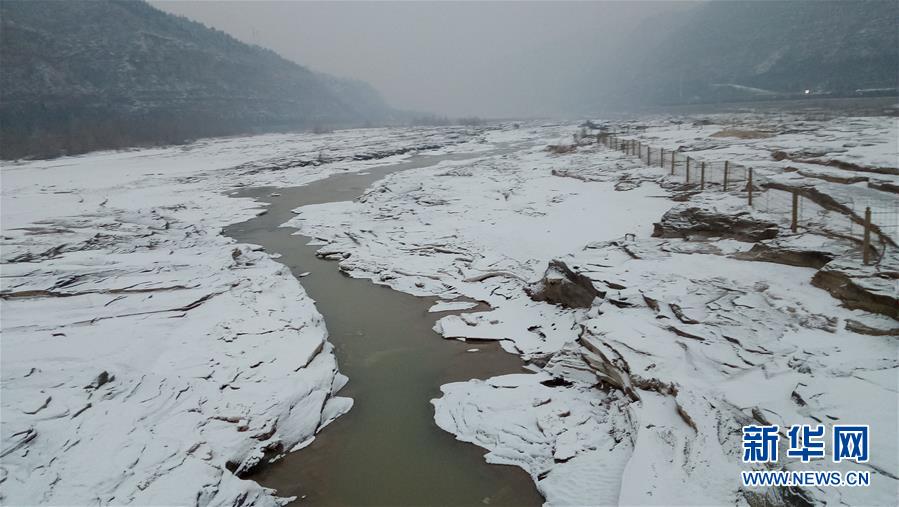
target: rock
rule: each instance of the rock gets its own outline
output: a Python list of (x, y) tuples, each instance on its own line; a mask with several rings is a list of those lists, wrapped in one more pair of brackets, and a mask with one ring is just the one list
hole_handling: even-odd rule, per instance
[(617, 182), (614, 187), (616, 191), (627, 191), (635, 189), (639, 187), (641, 182), (639, 180), (627, 179), (622, 179)]
[(92, 382), (85, 387), (85, 389), (96, 389), (100, 387), (113, 380), (114, 376), (110, 374), (105, 370), (100, 373), (97, 376)]
[(805, 248), (798, 246), (780, 243), (775, 241), (757, 243), (748, 251), (735, 253), (732, 257), (737, 259), (767, 262), (819, 269), (836, 258), (834, 253), (823, 249)]
[(770, 488), (756, 490), (744, 489), (739, 490), (746, 502), (751, 507), (763, 507), (778, 506), (801, 507), (811, 507), (816, 504), (807, 498), (806, 494), (801, 490), (797, 488), (792, 489), (784, 487), (774, 487)]
[(688, 238), (693, 236), (708, 237), (730, 238), (747, 242), (754, 242), (776, 237), (778, 233), (778, 226), (774, 222), (752, 217), (749, 212), (726, 213), (721, 211), (704, 209), (696, 207), (681, 207), (670, 210), (664, 214), (660, 222), (654, 223), (653, 237), (672, 238)]
[(559, 260), (552, 260), (549, 265), (542, 279), (527, 286), (524, 291), (535, 301), (543, 301), (569, 308), (590, 308), (595, 297), (604, 297), (605, 295), (596, 289), (588, 277), (574, 272), (563, 262)]
[(899, 194), (899, 184), (893, 182), (889, 180), (869, 179), (868, 182), (868, 187), (872, 189), (888, 192), (896, 194)]
[(846, 330), (861, 334), (873, 336), (895, 336), (899, 337), (899, 326), (886, 329), (872, 326), (853, 319), (846, 319), (845, 324)]
[(819, 270), (812, 279), (812, 285), (826, 290), (834, 297), (842, 301), (847, 308), (858, 309), (887, 316), (899, 320), (899, 297), (896, 290), (896, 285), (899, 280), (899, 260), (893, 256), (880, 265), (864, 265), (859, 262), (850, 260), (840, 260), (831, 262)]

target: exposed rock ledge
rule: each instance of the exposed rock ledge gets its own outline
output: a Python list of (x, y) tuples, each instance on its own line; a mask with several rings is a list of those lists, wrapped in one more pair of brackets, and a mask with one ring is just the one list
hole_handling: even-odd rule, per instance
[(730, 212), (713, 209), (705, 209), (697, 207), (678, 207), (670, 210), (663, 215), (660, 222), (654, 223), (653, 237), (674, 238), (709, 237), (737, 239), (738, 241), (751, 242), (775, 238), (778, 233), (778, 226), (773, 222), (754, 217), (748, 212)]
[(812, 279), (812, 284), (827, 291), (836, 298), (842, 301), (847, 308), (863, 310), (884, 315), (899, 320), (899, 294), (897, 294), (897, 283), (899, 283), (899, 259), (894, 255), (884, 259), (880, 265), (866, 266), (857, 261), (839, 260), (831, 262), (818, 271)]
[(604, 297), (593, 285), (592, 281), (587, 276), (573, 272), (565, 263), (559, 260), (551, 260), (543, 277), (525, 288), (525, 292), (535, 301), (543, 301), (569, 308), (588, 308), (592, 306), (593, 301), (597, 296)]

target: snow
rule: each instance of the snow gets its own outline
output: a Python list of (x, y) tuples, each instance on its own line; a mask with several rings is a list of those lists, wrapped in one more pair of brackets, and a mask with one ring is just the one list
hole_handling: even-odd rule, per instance
[[(459, 162), (444, 162), (438, 165), (391, 174), (371, 188), (360, 200), (305, 206), (296, 210), (297, 217), (288, 223), (303, 235), (329, 240), (328, 246), (319, 252), (335, 258), (352, 249), (353, 255), (339, 264), (352, 276), (372, 275), (377, 281), (414, 294), (435, 294), (449, 299), (462, 295), (479, 301), (483, 284), (463, 281), (492, 270), (505, 270), (524, 280), (542, 273), (548, 259), (585, 246), (585, 237), (616, 237), (629, 233), (648, 237), (652, 222), (669, 206), (656, 184), (646, 184), (626, 193), (611, 192), (611, 182), (584, 182), (551, 174), (556, 164), (538, 147), (509, 154)], [(446, 275), (443, 270), (464, 271), (462, 281)], [(464, 292), (469, 284), (474, 292)]]
[[(894, 320), (846, 307), (811, 283), (815, 268), (738, 260), (753, 244), (714, 238), (698, 241), (650, 238), (651, 224), (674, 205), (667, 197), (683, 189), (677, 177), (586, 141), (574, 151), (556, 155), (537, 147), (527, 150), (391, 174), (355, 201), (299, 207), (289, 225), (326, 242), (320, 253), (338, 261), (343, 272), (413, 294), (483, 301), (491, 310), (442, 317), (434, 328), (446, 338), (498, 340), (505, 350), (523, 355), (532, 373), (447, 384), (434, 402), (436, 423), (462, 440), (487, 448), (487, 462), (518, 465), (530, 474), (549, 504), (744, 504), (753, 493), (775, 501), (779, 491), (743, 491), (741, 485), (740, 426), (765, 420), (784, 425), (835, 421), (870, 424), (875, 435), (899, 434), (896, 386), (899, 375), (899, 348), (894, 337), (857, 335), (846, 324), (859, 319), (878, 329), (896, 329)], [(721, 125), (694, 127), (657, 120), (641, 137), (645, 142), (694, 152), (699, 157), (757, 166), (759, 179), (789, 177), (770, 152), (812, 145), (834, 159), (853, 153), (853, 163), (887, 168), (896, 158), (895, 119), (841, 118), (806, 126), (800, 118), (737, 115), (721, 119)], [(570, 309), (531, 300), (522, 288), (541, 277), (549, 260), (559, 258), (606, 294), (587, 309)], [(841, 463), (837, 469), (866, 468), (876, 474), (873, 487), (802, 490), (813, 501), (895, 505), (897, 454), (895, 439), (886, 438), (870, 467)], [(837, 211), (820, 210), (803, 225), (811, 232), (793, 235), (781, 228), (778, 246), (826, 250), (838, 257), (859, 255), (851, 244), (815, 233), (840, 217)], [(835, 199), (895, 199), (881, 190), (808, 178), (802, 182)], [(691, 204), (713, 212), (746, 211), (745, 196), (712, 191), (686, 197)], [(709, 134), (734, 126), (770, 130), (772, 135), (762, 139), (708, 138)], [(835, 149), (848, 133), (859, 134), (864, 150)], [(558, 144), (571, 137), (553, 126), (545, 131), (543, 145)], [(759, 206), (748, 215), (788, 225), (781, 217)], [(785, 463), (787, 469), (830, 469), (831, 463)]]
[[(777, 491), (741, 491), (740, 426), (765, 421), (780, 424), (869, 423), (874, 444), (870, 464), (780, 462), (785, 469), (866, 469), (874, 474), (871, 488), (803, 489), (812, 502), (895, 505), (897, 485), (899, 350), (895, 336), (856, 334), (848, 324), (855, 321), (886, 332), (897, 327), (893, 318), (850, 309), (810, 282), (817, 269), (739, 259), (753, 245), (729, 239), (653, 239), (651, 226), (680, 199), (709, 211), (745, 210), (740, 192), (686, 194), (679, 178), (589, 142), (558, 156), (543, 147), (571, 138), (576, 126), (524, 124), (521, 129), (372, 129), (323, 135), (276, 135), (206, 141), (185, 147), (100, 153), (51, 161), (17, 163), (3, 168), (2, 500), (8, 503), (280, 504), (284, 499), (237, 474), (292, 449), (302, 451), (326, 425), (350, 409), (353, 401), (338, 395), (348, 379), (339, 373), (323, 321), (297, 280), (264, 251), (220, 236), (221, 226), (250, 218), (262, 208), (256, 203), (223, 195), (241, 186), (297, 186), (344, 171), (362, 171), (410, 157), (417, 150), (480, 155), (390, 174), (355, 201), (301, 206), (289, 224), (317, 242), (320, 256), (337, 260), (341, 271), (415, 295), (437, 297), (432, 313), (479, 310), (441, 316), (434, 328), (446, 338), (497, 340), (506, 351), (522, 355), (530, 372), (444, 385), (434, 403), (436, 424), (459, 439), (486, 448), (488, 462), (518, 466), (529, 473), (549, 504), (746, 504), (751, 493), (777, 497)], [(844, 185), (817, 176), (876, 173), (829, 167), (816, 175), (785, 171), (786, 166), (833, 159), (882, 169), (895, 167), (897, 123), (895, 118), (835, 118), (811, 121), (798, 116), (746, 114), (710, 117), (712, 125), (651, 118), (641, 140), (708, 159), (728, 159), (758, 168), (760, 178), (806, 184), (837, 200), (895, 201), (894, 194), (862, 184)], [(859, 268), (855, 244), (816, 233), (842, 215), (833, 210), (816, 212), (801, 235), (781, 229), (776, 245), (832, 251), (836, 268), (864, 273), (881, 296), (891, 297), (881, 268)], [(600, 294), (589, 308), (568, 308), (530, 299), (523, 288), (540, 279), (553, 258), (590, 279)], [(773, 136), (759, 139), (708, 137), (725, 128), (766, 130)], [(772, 159), (773, 150), (784, 150), (805, 162)], [(749, 214), (784, 223), (763, 208)], [(511, 152), (493, 153), (490, 148), (512, 145)]]
[(478, 306), (478, 302), (456, 301), (439, 301), (427, 310), (432, 313), (451, 311), (458, 311), (470, 309)]
[(337, 395), (348, 379), (339, 373), (325, 325), (311, 300), (288, 269), (254, 245), (239, 245), (219, 233), (222, 226), (252, 218), (261, 207), (250, 200), (228, 198), (224, 194), (245, 185), (300, 185), (338, 172), (357, 171), (405, 159), (422, 149), (440, 153), (488, 150), (489, 130), (441, 129), (371, 129), (322, 135), (294, 134), (208, 140), (185, 146), (98, 153), (52, 160), (4, 164), (2, 171), (2, 417), (2, 456), (0, 498), (7, 504), (230, 504), (278, 505), (288, 500), (240, 476), (268, 460), (310, 444), (315, 434), (352, 407), (352, 400)]

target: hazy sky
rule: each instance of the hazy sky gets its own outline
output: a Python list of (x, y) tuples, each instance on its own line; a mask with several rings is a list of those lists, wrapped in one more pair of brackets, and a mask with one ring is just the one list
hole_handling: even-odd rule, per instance
[(572, 92), (591, 85), (588, 79), (614, 72), (614, 68), (603, 68), (608, 56), (623, 50), (615, 45), (625, 37), (639, 37), (638, 24), (649, 16), (661, 16), (668, 10), (684, 6), (673, 2), (313, 2), (155, 0), (151, 4), (225, 31), (241, 40), (273, 49), (286, 58), (319, 71), (365, 80), (378, 89), (391, 105), (399, 108), (460, 116), (538, 116), (562, 113)]

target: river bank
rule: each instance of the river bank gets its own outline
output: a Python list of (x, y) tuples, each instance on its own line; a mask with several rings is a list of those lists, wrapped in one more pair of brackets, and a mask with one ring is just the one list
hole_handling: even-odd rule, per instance
[(224, 233), (242, 243), (261, 245), (296, 275), (324, 318), (341, 372), (350, 379), (339, 395), (354, 399), (353, 409), (332, 424), (303, 449), (259, 470), (251, 478), (283, 495), (298, 497), (297, 504), (332, 505), (538, 505), (543, 502), (526, 473), (514, 467), (491, 467), (484, 462), (481, 448), (459, 443), (435, 425), (429, 400), (440, 395), (441, 384), (523, 371), (521, 359), (500, 349), (495, 343), (468, 344), (444, 340), (432, 329), (437, 318), (448, 312), (429, 312), (438, 299), (412, 296), (342, 274), (335, 263), (316, 257), (319, 246), (310, 238), (296, 237), (293, 228), (280, 226), (292, 218), (295, 206), (352, 200), (362, 194), (369, 185), (391, 173), (435, 165), (447, 160), (462, 161), (496, 152), (475, 155), (441, 156), (417, 156), (407, 162), (379, 167), (362, 173), (340, 174), (301, 187), (245, 189), (233, 196), (269, 203), (264, 214), (224, 229)]

